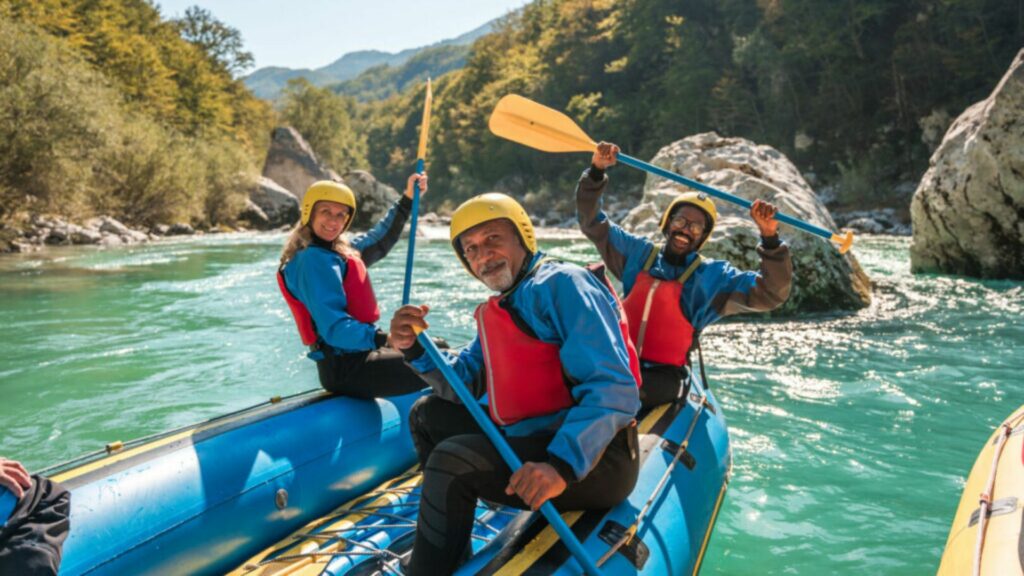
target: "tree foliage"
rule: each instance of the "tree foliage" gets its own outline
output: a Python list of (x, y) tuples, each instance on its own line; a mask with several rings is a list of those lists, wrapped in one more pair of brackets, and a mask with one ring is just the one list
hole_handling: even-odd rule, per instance
[(243, 49), (243, 41), (239, 31), (217, 20), (211, 12), (198, 6), (187, 7), (183, 18), (173, 21), (179, 33), (184, 39), (200, 48), (212, 62), (233, 74), (238, 74), (252, 67), (254, 63), (253, 55)]
[(146, 0), (0, 0), (0, 14), (17, 23), (36, 26), (73, 48), (106, 77), (133, 108), (178, 132), (191, 136), (229, 138), (247, 147), (254, 156), (266, 149), (272, 114), (269, 105), (257, 99), (231, 74), (235, 67), (245, 65), (252, 57), (243, 51), (237, 31), (219, 22), (207, 11), (193, 7), (178, 21), (163, 20), (157, 8)]
[[(990, 92), (1024, 41), (1024, 2), (993, 0), (862, 0), (854, 3), (819, 0), (536, 0), (503, 20), (494, 33), (475, 41), (465, 67), (436, 80), (429, 164), (433, 190), (428, 201), (457, 200), (475, 192), (495, 188), (515, 193), (538, 192), (551, 204), (564, 204), (586, 157), (543, 154), (499, 139), (487, 132), (487, 118), (500, 96), (515, 92), (571, 114), (592, 137), (618, 142), (627, 153), (647, 158), (668, 143), (694, 133), (711, 130), (772, 145), (787, 154), (802, 169), (844, 186), (846, 200), (863, 205), (888, 201), (888, 189), (901, 180), (917, 180), (925, 169), (930, 151), (921, 138), (920, 120), (941, 109), (952, 117)], [(361, 105), (356, 114), (358, 131), (369, 135), (368, 157), (373, 171), (394, 179), (413, 164), (423, 85), (417, 84), (385, 100)], [(641, 175), (622, 170), (615, 177), (620, 182), (639, 184)], [(798, 134), (809, 146), (795, 146)]]
[(366, 168), (366, 157), (367, 139), (365, 133), (357, 132), (353, 127), (352, 118), (355, 102), (352, 97), (338, 95), (328, 88), (318, 88), (303, 78), (297, 78), (289, 81), (283, 93), (281, 114), (285, 122), (300, 132), (320, 159), (333, 169), (343, 172), (352, 169)]
[(176, 26), (161, 19), (157, 10), (147, 2), (132, 0), (0, 0), (0, 175), (0, 219), (8, 219), (19, 213), (49, 211), (76, 218), (107, 212), (135, 225), (187, 220), (199, 224), (231, 223), (242, 207), (247, 189), (255, 181), (256, 159), (264, 152), (271, 119), (270, 107), (256, 99), (203, 49), (179, 37)]

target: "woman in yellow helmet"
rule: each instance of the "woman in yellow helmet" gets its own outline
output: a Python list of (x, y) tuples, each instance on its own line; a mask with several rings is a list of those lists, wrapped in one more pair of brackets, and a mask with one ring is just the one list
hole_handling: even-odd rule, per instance
[(410, 393), (425, 387), (424, 381), (406, 365), (401, 354), (387, 347), (388, 335), (375, 326), (380, 314), (376, 299), (366, 268), (385, 257), (397, 241), (411, 211), (414, 184), (418, 183), (422, 195), (427, 192), (427, 176), (414, 174), (408, 178), (405, 192), (383, 218), (372, 229), (348, 242), (342, 236), (354, 219), (356, 208), (355, 196), (347, 186), (338, 182), (320, 181), (309, 186), (302, 200), (300, 221), (290, 235), (283, 250), (278, 278), (282, 292), (295, 318), (303, 342), (311, 347), (310, 358), (316, 361), (321, 384), (327, 391), (363, 398), (383, 397)]

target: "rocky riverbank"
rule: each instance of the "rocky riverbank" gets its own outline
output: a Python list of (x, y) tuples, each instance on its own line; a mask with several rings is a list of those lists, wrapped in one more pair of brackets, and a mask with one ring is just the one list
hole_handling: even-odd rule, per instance
[(9, 225), (0, 228), (0, 253), (21, 253), (37, 251), (47, 246), (92, 245), (103, 247), (123, 246), (143, 243), (166, 236), (193, 235), (204, 231), (198, 231), (188, 224), (159, 225), (147, 230), (132, 229), (109, 215), (91, 218), (81, 223), (75, 223), (56, 216), (46, 215), (34, 215), (21, 225), (17, 227)]

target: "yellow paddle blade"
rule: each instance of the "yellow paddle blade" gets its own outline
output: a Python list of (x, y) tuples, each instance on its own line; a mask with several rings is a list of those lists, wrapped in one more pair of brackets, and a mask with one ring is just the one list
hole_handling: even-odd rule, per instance
[(847, 231), (844, 237), (836, 232), (832, 236), (831, 240), (838, 245), (837, 247), (840, 254), (844, 254), (849, 251), (853, 244), (854, 240), (852, 231)]
[(428, 77), (427, 83), (425, 100), (421, 126), (417, 158), (425, 160), (427, 145), (431, 112), (432, 99), (431, 82)]
[(511, 94), (504, 97), (499, 101), (489, 119), (489, 129), (496, 135), (532, 148), (548, 152), (593, 152), (596, 148), (596, 143), (572, 120), (562, 113), (518, 95)]

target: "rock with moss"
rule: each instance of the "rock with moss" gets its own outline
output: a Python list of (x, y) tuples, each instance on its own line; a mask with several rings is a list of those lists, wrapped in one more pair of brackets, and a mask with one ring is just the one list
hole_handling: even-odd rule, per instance
[(1024, 50), (1021, 50), (1004, 76), (988, 98), (971, 106), (953, 122), (930, 161), (930, 165), (914, 195), (911, 207), (913, 242), (911, 249), (911, 269), (916, 272), (941, 272), (988, 278), (1024, 279)]
[[(749, 200), (760, 198), (775, 204), (782, 212), (830, 230), (836, 229), (830, 214), (793, 164), (782, 154), (773, 148), (740, 138), (726, 138), (713, 133), (704, 133), (685, 138), (662, 148), (651, 162), (655, 165)], [(790, 246), (794, 264), (794, 279), (790, 298), (778, 311), (783, 314), (810, 311), (854, 310), (870, 305), (871, 282), (852, 253), (841, 255), (832, 243), (783, 224), (779, 233)], [(708, 257), (727, 260), (742, 270), (759, 270), (759, 258), (755, 250), (759, 240), (759, 233), (747, 210), (722, 200), (715, 200), (720, 217), (711, 239), (701, 252)], [(645, 183), (643, 201), (621, 222), (626, 229), (649, 237), (658, 242), (664, 241), (658, 226), (661, 215), (673, 198), (690, 189), (651, 174)]]

